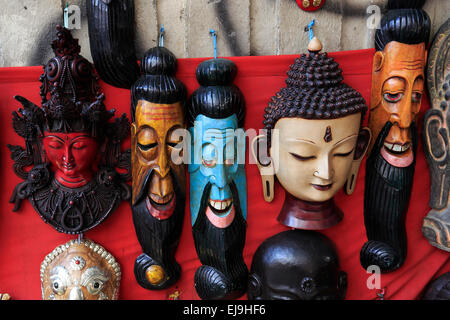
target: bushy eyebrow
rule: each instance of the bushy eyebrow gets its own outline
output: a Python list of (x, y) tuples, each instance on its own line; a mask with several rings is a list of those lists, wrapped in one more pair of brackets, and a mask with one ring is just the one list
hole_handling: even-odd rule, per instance
[(86, 286), (90, 280), (91, 279), (95, 277), (101, 278), (99, 279), (106, 282), (109, 278), (106, 272), (105, 272), (99, 268), (94, 266), (89, 268), (82, 274), (81, 279), (81, 283), (79, 283), (83, 286)]

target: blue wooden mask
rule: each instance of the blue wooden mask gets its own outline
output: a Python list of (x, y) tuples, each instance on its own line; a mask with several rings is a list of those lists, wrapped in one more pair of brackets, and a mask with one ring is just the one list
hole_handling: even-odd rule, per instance
[(192, 137), (191, 156), (191, 161), (189, 165), (190, 181), (190, 196), (191, 218), (192, 225), (194, 225), (200, 211), (208, 211), (207, 215), (211, 222), (218, 227), (226, 227), (231, 220), (235, 210), (239, 210), (245, 220), (247, 216), (246, 179), (244, 166), (245, 160), (245, 138), (243, 130), (238, 128), (237, 118), (234, 114), (224, 119), (215, 119), (202, 115), (196, 117), (194, 126), (189, 129)]
[(192, 229), (195, 246), (201, 265), (195, 272), (194, 285), (199, 298), (209, 300), (226, 300), (239, 298), (247, 291), (248, 269), (243, 259), (247, 222), (247, 207), (245, 166), (245, 135), (243, 129), (245, 113), (245, 99), (239, 88), (233, 84), (237, 71), (236, 65), (229, 59), (209, 59), (199, 64), (196, 71), (196, 77), (200, 86), (191, 96), (187, 109), (188, 127), (190, 132), (191, 146), (188, 169), (190, 174), (190, 202)]

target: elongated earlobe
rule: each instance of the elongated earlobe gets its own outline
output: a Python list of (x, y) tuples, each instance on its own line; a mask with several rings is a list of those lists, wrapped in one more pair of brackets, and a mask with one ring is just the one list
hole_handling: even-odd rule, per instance
[(274, 178), (275, 172), (273, 162), (269, 156), (267, 152), (268, 148), (267, 141), (267, 137), (264, 135), (259, 135), (252, 140), (251, 147), (252, 153), (255, 160), (261, 176), (262, 180), (263, 195), (266, 202), (271, 202), (274, 197)]
[(360, 130), (358, 138), (355, 149), (354, 157), (344, 190), (347, 195), (351, 195), (354, 191), (359, 170), (362, 161), (368, 149), (372, 135), (370, 129), (365, 127)]

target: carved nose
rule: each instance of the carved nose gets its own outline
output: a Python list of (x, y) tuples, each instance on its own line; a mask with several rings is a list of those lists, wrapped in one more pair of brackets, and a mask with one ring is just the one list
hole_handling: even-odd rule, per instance
[(217, 165), (213, 176), (212, 174), (210, 180), (211, 183), (216, 185), (219, 189), (223, 189), (229, 182), (227, 176), (226, 168), (225, 165)]
[(73, 156), (70, 148), (66, 148), (66, 149), (63, 155), (62, 159), (66, 162), (69, 163), (74, 161)]
[(334, 172), (330, 164), (330, 162), (327, 156), (320, 160), (319, 165), (314, 173), (314, 176), (324, 180), (329, 180), (333, 177), (334, 173)]
[(403, 145), (404, 144), (411, 141), (410, 136), (410, 129), (408, 128), (403, 128), (399, 125), (393, 125), (391, 129), (388, 136), (387, 140), (391, 143), (395, 143)]
[(162, 151), (157, 161), (158, 167), (154, 170), (163, 178), (165, 178), (169, 172), (170, 170), (170, 168), (167, 155), (165, 151)]
[(391, 115), (390, 120), (393, 124), (397, 123), (400, 128), (409, 128), (411, 124), (413, 117), (413, 115), (411, 111), (411, 105), (407, 103), (408, 99), (405, 96), (402, 100), (403, 104), (399, 106), (399, 108), (398, 112)]
[(70, 292), (68, 300), (84, 300), (84, 296), (82, 292), (81, 288), (77, 287), (73, 287)]
[(172, 177), (170, 175), (166, 175), (163, 179), (158, 173), (155, 173), (151, 181), (149, 190), (150, 194), (154, 194), (160, 197), (161, 198), (163, 198), (173, 193), (174, 189), (172, 181)]

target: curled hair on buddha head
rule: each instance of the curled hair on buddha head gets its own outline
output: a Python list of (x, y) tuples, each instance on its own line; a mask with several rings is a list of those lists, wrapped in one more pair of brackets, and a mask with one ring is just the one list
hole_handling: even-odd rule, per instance
[(177, 70), (177, 60), (173, 53), (164, 47), (158, 46), (148, 49), (141, 60), (141, 65), (142, 75), (131, 88), (131, 113), (132, 121), (135, 122), (135, 117), (136, 107), (139, 100), (143, 100), (154, 103), (163, 104), (171, 104), (177, 102), (181, 102), (183, 107), (187, 96), (185, 87), (181, 81), (174, 77)]
[(427, 47), (429, 39), (431, 27), (431, 21), (429, 16), (422, 8), (424, 1), (404, 1), (389, 1), (388, 6), (388, 10), (381, 20), (379, 29), (377, 29), (375, 36), (375, 49), (378, 51), (382, 51), (387, 44), (392, 41), (413, 45), (415, 44), (424, 43)]
[(264, 128), (268, 130), (268, 142), (270, 146), (270, 134), (277, 121), (282, 118), (327, 119), (334, 119), (343, 117), (357, 113), (361, 113), (361, 124), (367, 110), (367, 106), (364, 99), (359, 92), (342, 82), (342, 71), (336, 61), (325, 52), (311, 51), (307, 54), (301, 54), (290, 67), (290, 69), (287, 73), (288, 77), (286, 81), (287, 86), (283, 88), (273, 96), (265, 109), (263, 124)]
[(199, 64), (196, 71), (196, 78), (200, 86), (191, 96), (188, 106), (188, 126), (193, 127), (196, 118), (199, 114), (215, 119), (224, 119), (236, 113), (239, 128), (244, 127), (245, 109), (245, 101), (242, 93), (238, 87), (232, 84), (237, 72), (237, 67), (231, 60), (225, 59), (210, 59)]

